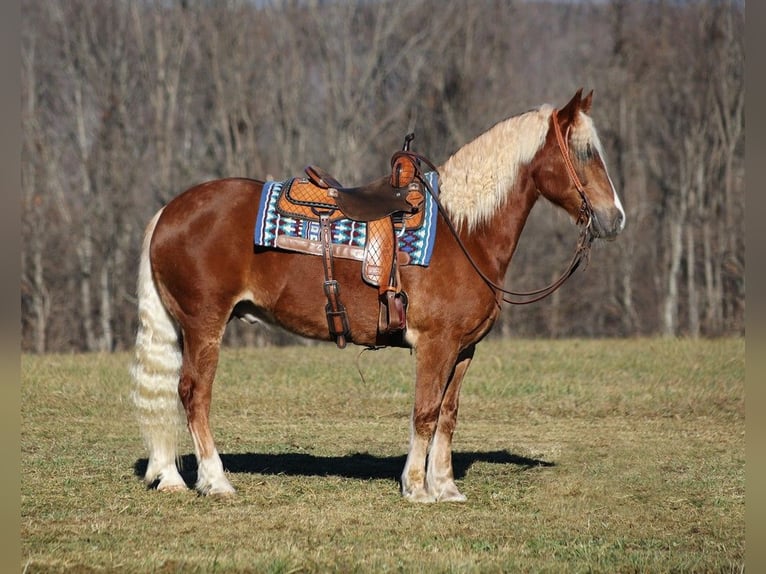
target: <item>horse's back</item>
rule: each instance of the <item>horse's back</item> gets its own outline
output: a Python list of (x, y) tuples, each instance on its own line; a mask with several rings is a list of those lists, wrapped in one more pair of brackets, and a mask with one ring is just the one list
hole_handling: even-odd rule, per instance
[(193, 186), (170, 201), (164, 208), (155, 232), (155, 238), (159, 238), (162, 234), (194, 234), (194, 225), (205, 224), (213, 224), (227, 216), (227, 226), (233, 230), (251, 226), (255, 218), (263, 182), (244, 178), (229, 178), (210, 181)]

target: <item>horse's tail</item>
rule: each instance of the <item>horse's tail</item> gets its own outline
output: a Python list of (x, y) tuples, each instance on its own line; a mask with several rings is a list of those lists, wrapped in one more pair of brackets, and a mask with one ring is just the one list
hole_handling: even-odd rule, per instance
[(151, 269), (150, 252), (151, 239), (162, 210), (152, 218), (145, 232), (139, 266), (137, 291), (138, 297), (138, 318), (139, 324), (131, 373), (134, 383), (132, 396), (142, 434), (149, 451), (149, 458), (145, 479), (149, 485), (158, 479), (174, 482), (178, 477), (175, 468), (179, 435), (185, 419), (178, 393), (178, 384), (182, 358), (178, 326), (169, 314), (160, 297)]

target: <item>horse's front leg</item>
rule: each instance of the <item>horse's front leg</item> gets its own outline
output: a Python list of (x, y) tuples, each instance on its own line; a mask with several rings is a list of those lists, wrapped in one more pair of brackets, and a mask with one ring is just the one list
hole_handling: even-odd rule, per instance
[(426, 461), (429, 445), (436, 429), (445, 389), (452, 372), (457, 351), (452, 351), (448, 344), (440, 342), (420, 345), (417, 350), (415, 400), (411, 416), (410, 437), (410, 447), (401, 479), (402, 495), (409, 500), (417, 502), (435, 502), (437, 498), (436, 493), (429, 490), (426, 478)]
[(459, 491), (454, 481), (454, 475), (452, 461), (452, 439), (457, 420), (459, 395), (463, 379), (474, 355), (475, 344), (460, 353), (442, 398), (436, 429), (428, 458), (426, 481), (428, 491), (439, 501), (461, 502), (467, 498)]
[(209, 417), (212, 394), (212, 387), (218, 362), (221, 339), (223, 328), (217, 337), (208, 335), (201, 336), (194, 332), (184, 331), (184, 343), (183, 360), (179, 385), (179, 396), (186, 411), (188, 428), (194, 444), (198, 467), (198, 476), (196, 487), (201, 494), (224, 496), (234, 494), (235, 490), (225, 475), (221, 459), (214, 443), (209, 423)]

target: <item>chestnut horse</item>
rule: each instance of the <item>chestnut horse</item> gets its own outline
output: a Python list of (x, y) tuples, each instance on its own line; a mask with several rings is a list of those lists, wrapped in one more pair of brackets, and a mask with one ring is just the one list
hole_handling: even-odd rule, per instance
[[(451, 442), (457, 419), (459, 392), (478, 342), (488, 333), (499, 314), (504, 295), (481, 277), (465, 253), (492, 283), (501, 285), (528, 215), (540, 195), (580, 220), (584, 204), (591, 210), (587, 223), (592, 238), (612, 239), (624, 228), (625, 214), (603, 162), (604, 155), (590, 115), (592, 92), (582, 98), (582, 89), (559, 111), (547, 105), (504, 120), (458, 150), (440, 168), (440, 200), (466, 251), (461, 251), (457, 238), (440, 216), (430, 265), (401, 267), (401, 283), (409, 298), (407, 335), (396, 344), (416, 350), (416, 375), (409, 450), (401, 478), (401, 492), (409, 501), (465, 501), (454, 481)], [(192, 438), (198, 463), (197, 491), (209, 495), (234, 494), (213, 439), (209, 422), (212, 389), (224, 328), (232, 317), (275, 323), (301, 336), (331, 341), (326, 317), (322, 258), (253, 246), (253, 228), (264, 182), (242, 178), (230, 178), (199, 184), (173, 199), (154, 216), (145, 233), (138, 277), (139, 323), (132, 374), (135, 383), (133, 397), (149, 456), (144, 482), (166, 492), (187, 488), (176, 466), (178, 433), (185, 421)], [(335, 259), (335, 277), (342, 286), (353, 344), (378, 347), (378, 291), (361, 281), (358, 261)]]

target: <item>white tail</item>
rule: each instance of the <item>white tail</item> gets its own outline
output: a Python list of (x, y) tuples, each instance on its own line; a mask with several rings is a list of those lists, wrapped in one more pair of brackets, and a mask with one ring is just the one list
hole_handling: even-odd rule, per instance
[(185, 416), (178, 394), (179, 373), (182, 361), (178, 327), (163, 304), (154, 282), (150, 259), (150, 245), (152, 236), (162, 209), (153, 218), (146, 229), (140, 259), (137, 290), (139, 324), (131, 373), (134, 383), (132, 396), (142, 434), (149, 452), (149, 459), (145, 477), (146, 484), (152, 484), (159, 479), (158, 490), (171, 490), (187, 487), (177, 469), (176, 464), (179, 437), (184, 428)]

